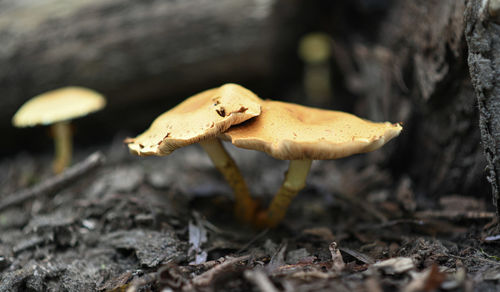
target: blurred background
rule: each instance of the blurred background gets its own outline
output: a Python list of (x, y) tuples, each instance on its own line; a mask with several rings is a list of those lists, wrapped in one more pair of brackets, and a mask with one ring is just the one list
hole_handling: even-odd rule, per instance
[(404, 133), (378, 153), (367, 157), (368, 162), (389, 170), (397, 182), (408, 181), (419, 198), (430, 198), (453, 194), (489, 198), (489, 187), (484, 177), (485, 160), (481, 149), (475, 98), (468, 73), (463, 19), (464, 3), (452, 0), (441, 1), (347, 0), (340, 1), (320, 0), (191, 0), (181, 1), (83, 0), (75, 2), (52, 0), (0, 1), (0, 130), (3, 134), (0, 144), (1, 157), (5, 159), (21, 152), (39, 153), (52, 151), (53, 144), (45, 127), (18, 129), (11, 126), (11, 118), (19, 107), (30, 98), (46, 91), (69, 85), (85, 86), (103, 93), (108, 101), (107, 107), (99, 112), (75, 121), (75, 144), (77, 148), (109, 143), (126, 135), (135, 135), (145, 130), (156, 116), (197, 92), (229, 82), (240, 83), (263, 97), (351, 112), (374, 121), (404, 122)]

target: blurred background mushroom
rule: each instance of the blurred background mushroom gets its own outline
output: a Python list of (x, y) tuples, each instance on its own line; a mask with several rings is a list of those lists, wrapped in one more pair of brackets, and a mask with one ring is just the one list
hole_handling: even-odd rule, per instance
[(51, 129), (51, 133), (54, 137), (55, 151), (55, 158), (53, 164), (53, 169), (54, 173), (60, 173), (71, 163), (72, 151), (72, 130), (70, 126), (70, 121), (102, 109), (105, 105), (106, 101), (102, 95), (90, 89), (79, 87), (67, 87), (50, 91), (32, 98), (21, 107), (12, 118), (12, 124), (16, 127), (30, 127), (40, 125), (50, 125)]
[(304, 89), (309, 103), (316, 106), (325, 106), (332, 97), (331, 86), (330, 58), (331, 56), (331, 38), (326, 33), (308, 33), (300, 39), (298, 50), (299, 55), (304, 63), (303, 80)]
[[(376, 121), (405, 121), (405, 131), (397, 141), (359, 160), (358, 169), (369, 162), (389, 171), (397, 184), (409, 178), (419, 206), (434, 206), (441, 195), (452, 194), (490, 198), (492, 191), (485, 177), (486, 157), (483, 152), (478, 122), (479, 117), (473, 84), (481, 91), (479, 74), (485, 71), (480, 62), (468, 64), (467, 60), (484, 60), (476, 56), (488, 57), (481, 49), (467, 43), (465, 33), (467, 25), (472, 30), (475, 10), (466, 6), (477, 7), (481, 1), (344, 0), (340, 1), (274, 0), (169, 1), (91, 0), (74, 3), (53, 0), (21, 1), (0, 1), (0, 97), (0, 131), (9, 139), (2, 139), (0, 150), (4, 158), (26, 151), (42, 153), (50, 150), (52, 144), (37, 130), (27, 129), (22, 131), (11, 126), (10, 119), (18, 108), (31, 97), (41, 92), (71, 84), (77, 84), (101, 91), (108, 99), (107, 108), (88, 119), (78, 119), (79, 135), (75, 137), (79, 145), (86, 147), (109, 143), (120, 133), (120, 138), (143, 130), (155, 116), (194, 93), (229, 82), (235, 82), (250, 88), (260, 96), (308, 104), (304, 75), (307, 70), (298, 53), (301, 37), (319, 31), (330, 39), (330, 58), (324, 61), (329, 67), (330, 98), (324, 101), (324, 108), (346, 111)], [(484, 130), (483, 145), (489, 145), (489, 181), (499, 181), (496, 136)], [(495, 125), (489, 118), (500, 115), (484, 102), (482, 126)], [(495, 91), (498, 85), (489, 83), (493, 88), (481, 95), (488, 99)], [(30, 143), (31, 139), (41, 140), (41, 147)]]

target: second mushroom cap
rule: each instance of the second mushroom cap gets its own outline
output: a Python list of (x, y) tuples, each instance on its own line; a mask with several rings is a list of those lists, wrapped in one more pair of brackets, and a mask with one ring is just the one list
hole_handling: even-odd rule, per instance
[(106, 105), (106, 101), (102, 95), (93, 90), (81, 87), (72, 86), (58, 89), (47, 92), (34, 97), (28, 101), (17, 111), (12, 120), (13, 125), (17, 127), (23, 127), (39, 125), (46, 125), (53, 124), (57, 122), (65, 121), (84, 116), (90, 113), (100, 110)]
[(267, 100), (262, 102), (262, 112), (260, 116), (237, 126), (233, 126), (223, 134), (223, 138), (230, 141), (237, 147), (262, 151), (267, 153), (277, 159), (292, 160), (310, 159), (314, 160), (327, 159), (336, 159), (359, 153), (369, 152), (377, 149), (399, 134), (402, 128), (399, 124), (383, 123), (377, 123), (365, 120), (348, 113), (314, 108), (278, 101)]

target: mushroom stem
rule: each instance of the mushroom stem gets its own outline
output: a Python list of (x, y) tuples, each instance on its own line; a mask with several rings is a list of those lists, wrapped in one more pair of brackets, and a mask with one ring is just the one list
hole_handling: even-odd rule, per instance
[(51, 126), (54, 137), (55, 143), (55, 158), (53, 164), (53, 170), (55, 174), (60, 173), (69, 165), (71, 161), (72, 151), (72, 142), (71, 131), (69, 122), (57, 122)]
[(311, 166), (312, 160), (291, 160), (289, 166), (287, 173), (286, 171), (285, 179), (280, 189), (273, 199), (268, 209), (264, 212), (258, 215), (256, 223), (258, 227), (275, 227), (281, 222), (285, 215), (289, 205), (298, 192), (304, 188), (306, 183), (306, 179)]
[(221, 172), (228, 183), (233, 190), (235, 195), (235, 207), (234, 211), (236, 217), (246, 223), (250, 223), (254, 217), (257, 206), (257, 202), (252, 199), (245, 181), (233, 159), (231, 158), (218, 138), (208, 139), (199, 143), (207, 153), (217, 169)]
[(303, 81), (305, 90), (309, 100), (313, 103), (318, 105), (325, 104), (332, 92), (330, 78), (330, 67), (329, 63), (332, 39), (326, 33), (310, 33), (302, 37), (299, 46), (299, 54), (304, 62), (305, 64)]

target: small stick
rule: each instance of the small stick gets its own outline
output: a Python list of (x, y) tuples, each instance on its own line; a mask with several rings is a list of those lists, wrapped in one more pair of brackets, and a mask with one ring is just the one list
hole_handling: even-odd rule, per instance
[(421, 211), (414, 214), (415, 217), (421, 219), (433, 218), (442, 219), (456, 220), (467, 219), (473, 220), (488, 219), (492, 219), (496, 216), (494, 212), (480, 211), (444, 210), (430, 210), (426, 211)]
[(11, 194), (5, 197), (0, 200), (0, 211), (12, 206), (20, 204), (35, 197), (45, 195), (56, 192), (62, 189), (71, 182), (74, 181), (88, 173), (97, 167), (103, 164), (105, 160), (104, 155), (100, 152), (95, 152), (88, 157), (83, 161), (69, 168), (64, 172), (46, 180), (30, 188), (17, 192)]
[(255, 269), (257, 270), (248, 270), (244, 272), (244, 275), (247, 280), (251, 282), (261, 290), (259, 291), (266, 292), (278, 292), (277, 288), (275, 287), (267, 275), (260, 269)]
[(203, 273), (197, 276), (192, 279), (192, 284), (196, 287), (202, 286), (206, 286), (210, 285), (213, 281), (215, 279), (222, 275), (229, 273), (230, 271), (239, 270), (233, 266), (240, 262), (250, 259), (250, 255), (246, 255), (234, 258), (229, 258), (222, 263)]

